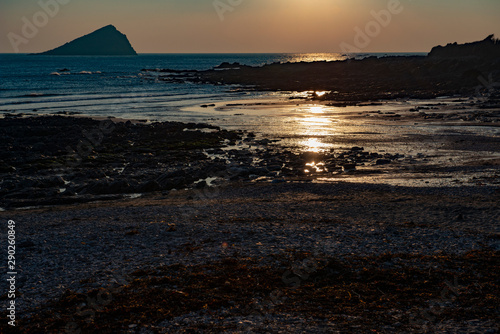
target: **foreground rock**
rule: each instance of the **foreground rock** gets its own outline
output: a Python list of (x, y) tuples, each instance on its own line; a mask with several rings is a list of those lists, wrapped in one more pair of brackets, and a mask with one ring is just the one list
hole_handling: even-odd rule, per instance
[(0, 193), (0, 206), (4, 208), (24, 206), (79, 203), (93, 200), (114, 199), (119, 195), (157, 191), (167, 191), (174, 188), (183, 188), (200, 179), (206, 178), (207, 174), (224, 168), (218, 160), (212, 162), (203, 151), (204, 149), (217, 148), (240, 137), (237, 133), (225, 131), (206, 124), (186, 124), (173, 122), (146, 124), (127, 122), (100, 121), (88, 118), (51, 116), (47, 117), (15, 117), (0, 120), (1, 156), (0, 173), (2, 177)]

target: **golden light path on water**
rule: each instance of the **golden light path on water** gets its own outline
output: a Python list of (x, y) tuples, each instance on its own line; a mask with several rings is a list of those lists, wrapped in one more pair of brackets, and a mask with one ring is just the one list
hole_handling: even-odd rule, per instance
[[(319, 176), (316, 182), (326, 182), (349, 181), (419, 186), (432, 184), (454, 186), (469, 182), (474, 182), (478, 178), (491, 178), (490, 170), (457, 177), (455, 172), (433, 173), (413, 173), (415, 163), (424, 166), (431, 164), (454, 167), (457, 163), (468, 163), (484, 158), (481, 153), (471, 151), (451, 150), (443, 146), (443, 141), (420, 140), (420, 138), (434, 138), (435, 134), (441, 135), (444, 131), (471, 131), (457, 127), (463, 123), (452, 122), (448, 124), (425, 122), (416, 118), (414, 109), (421, 106), (444, 115), (453, 115), (464, 102), (453, 97), (439, 100), (439, 108), (434, 100), (398, 100), (380, 103), (365, 103), (354, 106), (337, 106), (332, 102), (308, 100), (314, 92), (310, 91), (302, 92), (281, 92), (257, 99), (245, 99), (216, 102), (210, 107), (194, 106), (182, 110), (202, 115), (207, 122), (214, 121), (230, 130), (238, 130), (245, 129), (258, 138), (264, 138), (264, 144), (256, 149), (278, 149), (283, 148), (304, 157), (303, 171), (307, 174)], [(351, 151), (361, 151), (367, 156), (374, 157), (356, 164), (351, 162), (360, 156)], [(497, 129), (493, 127), (480, 127), (481, 134), (497, 135)], [(394, 161), (389, 166), (376, 164), (378, 159), (385, 159), (386, 156)], [(398, 174), (390, 172), (399, 169)], [(234, 149), (234, 145), (227, 148)]]
[(303, 115), (296, 118), (296, 133), (307, 138), (298, 144), (308, 151), (318, 152), (329, 147), (330, 146), (319, 138), (331, 135), (335, 130), (335, 121), (332, 116), (327, 113), (325, 106), (321, 105), (315, 105), (304, 108)]
[(289, 59), (286, 59), (290, 62), (306, 62), (327, 61), (341, 61), (346, 59), (347, 58), (344, 54), (340, 53), (310, 53), (306, 54), (291, 54)]

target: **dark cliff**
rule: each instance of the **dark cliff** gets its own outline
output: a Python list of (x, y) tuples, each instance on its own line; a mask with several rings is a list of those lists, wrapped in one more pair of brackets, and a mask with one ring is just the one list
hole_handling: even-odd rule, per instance
[(489, 35), (485, 40), (465, 44), (451, 43), (445, 46), (437, 46), (433, 48), (429, 54), (429, 57), (438, 58), (481, 58), (483, 59), (500, 58), (500, 40), (494, 38), (494, 35)]

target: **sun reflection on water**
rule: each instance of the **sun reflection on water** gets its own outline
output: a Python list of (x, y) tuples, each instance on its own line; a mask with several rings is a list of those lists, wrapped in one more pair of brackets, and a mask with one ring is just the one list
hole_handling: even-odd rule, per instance
[(317, 137), (310, 137), (299, 142), (302, 151), (319, 153), (330, 149), (334, 146), (333, 145), (322, 140), (321, 136)]
[(297, 119), (297, 134), (308, 137), (301, 142), (300, 144), (305, 151), (319, 152), (323, 150), (327, 149), (331, 146), (320, 139), (330, 135), (334, 132), (334, 121), (330, 114), (329, 116), (324, 105), (313, 105), (300, 110), (304, 113)]
[(301, 91), (299, 92), (295, 92), (291, 93), (291, 97), (296, 98), (304, 98), (317, 97), (321, 97), (328, 93), (331, 93), (331, 91)]
[(347, 59), (346, 55), (345, 55), (341, 53), (308, 53), (304, 54), (293, 54), (289, 55), (287, 61), (292, 62), (307, 62), (328, 61), (341, 61)]
[(318, 173), (326, 172), (329, 170), (325, 167), (325, 163), (324, 162), (320, 162), (316, 163), (317, 162), (313, 162), (309, 163), (305, 163), (307, 164), (305, 165), (309, 167), (309, 169), (313, 169)]
[(314, 106), (310, 108), (310, 113), (317, 114), (325, 113), (325, 112), (322, 106)]

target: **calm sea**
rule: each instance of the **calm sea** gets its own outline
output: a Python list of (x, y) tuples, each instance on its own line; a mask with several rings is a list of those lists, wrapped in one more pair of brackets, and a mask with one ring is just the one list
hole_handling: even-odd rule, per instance
[[(0, 113), (33, 113), (77, 112), (82, 114), (133, 118), (195, 120), (195, 115), (183, 113), (180, 108), (213, 101), (230, 100), (254, 97), (262, 94), (257, 93), (235, 92), (231, 87), (191, 84), (168, 83), (146, 79), (141, 73), (141, 69), (148, 68), (192, 69), (202, 70), (209, 69), (223, 62), (237, 62), (247, 65), (260, 65), (276, 62), (291, 62), (324, 60), (328, 61), (345, 59), (344, 55), (336, 53), (320, 54), (142, 54), (136, 57), (48, 56), (34, 56), (18, 54), (0, 54)], [(405, 54), (360, 54), (356, 57), (392, 55), (407, 55)]]

